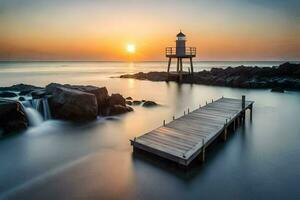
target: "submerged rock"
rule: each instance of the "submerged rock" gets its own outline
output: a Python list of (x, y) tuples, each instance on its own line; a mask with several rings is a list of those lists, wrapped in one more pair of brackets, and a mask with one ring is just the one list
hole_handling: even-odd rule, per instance
[(109, 111), (109, 115), (117, 115), (122, 114), (124, 113), (133, 111), (133, 109), (131, 107), (127, 106), (118, 105), (114, 105), (110, 107)]
[(3, 91), (4, 92), (0, 92), (0, 97), (3, 98), (8, 98), (17, 97), (18, 95), (13, 92)]
[(132, 103), (134, 104), (132, 105), (141, 105), (142, 101), (136, 100), (135, 99)]
[(125, 103), (128, 105), (132, 105), (132, 101), (126, 101)]
[(272, 92), (284, 93), (284, 89), (278, 87), (276, 88), (272, 88), (271, 91)]
[(19, 101), (24, 101), (27, 100), (23, 97), (19, 97)]
[(145, 101), (143, 104), (144, 107), (152, 107), (157, 105), (157, 103), (153, 101)]
[(27, 128), (28, 126), (28, 120), (22, 105), (19, 102), (10, 100), (6, 100), (0, 99), (0, 128), (4, 134), (8, 134), (18, 132)]

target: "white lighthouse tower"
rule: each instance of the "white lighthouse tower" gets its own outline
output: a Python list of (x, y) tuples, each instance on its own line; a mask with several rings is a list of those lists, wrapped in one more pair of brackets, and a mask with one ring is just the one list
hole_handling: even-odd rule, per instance
[(176, 47), (167, 47), (166, 50), (166, 57), (169, 58), (167, 71), (169, 74), (170, 70), (170, 69), (172, 58), (177, 58), (177, 68), (176, 72), (179, 74), (180, 78), (180, 81), (182, 78), (182, 74), (183, 70), (182, 59), (186, 58), (190, 60), (190, 72), (192, 75), (194, 71), (193, 67), (193, 63), (192, 58), (196, 56), (196, 48), (194, 47), (186, 47), (186, 36), (181, 31), (177, 34), (176, 39)]

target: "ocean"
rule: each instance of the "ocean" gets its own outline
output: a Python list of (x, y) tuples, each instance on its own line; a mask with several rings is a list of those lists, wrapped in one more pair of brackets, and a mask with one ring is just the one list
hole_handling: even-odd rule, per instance
[[(298, 143), (300, 139), (300, 92), (290, 91), (283, 93), (273, 93), (266, 89), (245, 89), (189, 84), (184, 84), (113, 78), (125, 73), (156, 71), (166, 71), (166, 62), (139, 62), (135, 63), (117, 62), (0, 62), (0, 86), (7, 86), (22, 83), (44, 86), (52, 82), (86, 85), (107, 86), (109, 93), (120, 93), (125, 97), (130, 96), (134, 99), (140, 100), (144, 99), (156, 101), (160, 106), (149, 108), (133, 106), (134, 112), (110, 118), (100, 118), (93, 122), (84, 124), (74, 124), (58, 120), (48, 120), (17, 135), (0, 139), (0, 199), (176, 199), (300, 199), (298, 187), (300, 172), (300, 147)], [(224, 97), (240, 98), (245, 94), (247, 99), (254, 101), (253, 120), (249, 121), (249, 113), (246, 114), (246, 123), (231, 134), (226, 142), (219, 142), (207, 152), (205, 164), (197, 163), (189, 170), (179, 169), (175, 166), (146, 157), (133, 155), (129, 140), (162, 125), (163, 120), (171, 121), (173, 116), (181, 116), (188, 109), (193, 110), (213, 99)], [(213, 67), (240, 66), (238, 65), (269, 67), (280, 64), (283, 62), (195, 62), (195, 71), (208, 70)]]

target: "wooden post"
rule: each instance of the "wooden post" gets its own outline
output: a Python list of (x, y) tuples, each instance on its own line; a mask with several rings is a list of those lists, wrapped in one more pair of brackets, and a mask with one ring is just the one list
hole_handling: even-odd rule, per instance
[(185, 116), (185, 112), (184, 110), (184, 114)]
[(236, 128), (236, 121), (235, 123), (236, 119), (234, 119), (233, 122), (233, 128), (234, 132)]
[(242, 95), (242, 110), (246, 109), (245, 108), (245, 97), (246, 99), (245, 95)]
[(227, 125), (225, 125), (223, 137), (223, 140), (226, 141), (227, 139), (227, 134), (228, 130), (227, 129)]
[(194, 72), (193, 67), (192, 57), (190, 57), (190, 61), (191, 69), (191, 74), (193, 75)]
[(253, 108), (253, 104), (251, 104), (250, 109), (250, 120), (252, 120), (252, 116)]
[(165, 120), (163, 120), (163, 126), (165, 126)]
[(175, 116), (173, 116), (173, 120), (175, 120)]
[(177, 72), (179, 72), (179, 58), (177, 58)]
[(179, 82), (182, 82), (182, 58), (179, 58), (180, 63), (179, 61), (180, 65), (179, 78)]
[(202, 162), (206, 161), (205, 160), (205, 146), (204, 139), (202, 139)]
[(171, 57), (169, 57), (168, 66), (168, 68), (167, 71), (169, 75), (171, 62)]

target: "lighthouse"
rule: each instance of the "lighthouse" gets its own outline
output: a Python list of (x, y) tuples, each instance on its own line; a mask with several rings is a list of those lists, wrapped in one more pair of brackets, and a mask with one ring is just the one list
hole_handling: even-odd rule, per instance
[(176, 36), (176, 47), (167, 47), (166, 50), (166, 56), (169, 60), (168, 61), (168, 66), (167, 71), (169, 75), (170, 71), (170, 70), (172, 58), (178, 59), (177, 60), (177, 67), (176, 71), (179, 75), (181, 81), (182, 78), (183, 68), (182, 59), (189, 59), (190, 63), (190, 67), (189, 71), (192, 75), (194, 71), (193, 67), (193, 63), (192, 58), (196, 56), (196, 48), (194, 47), (186, 47), (186, 35), (180, 31)]

